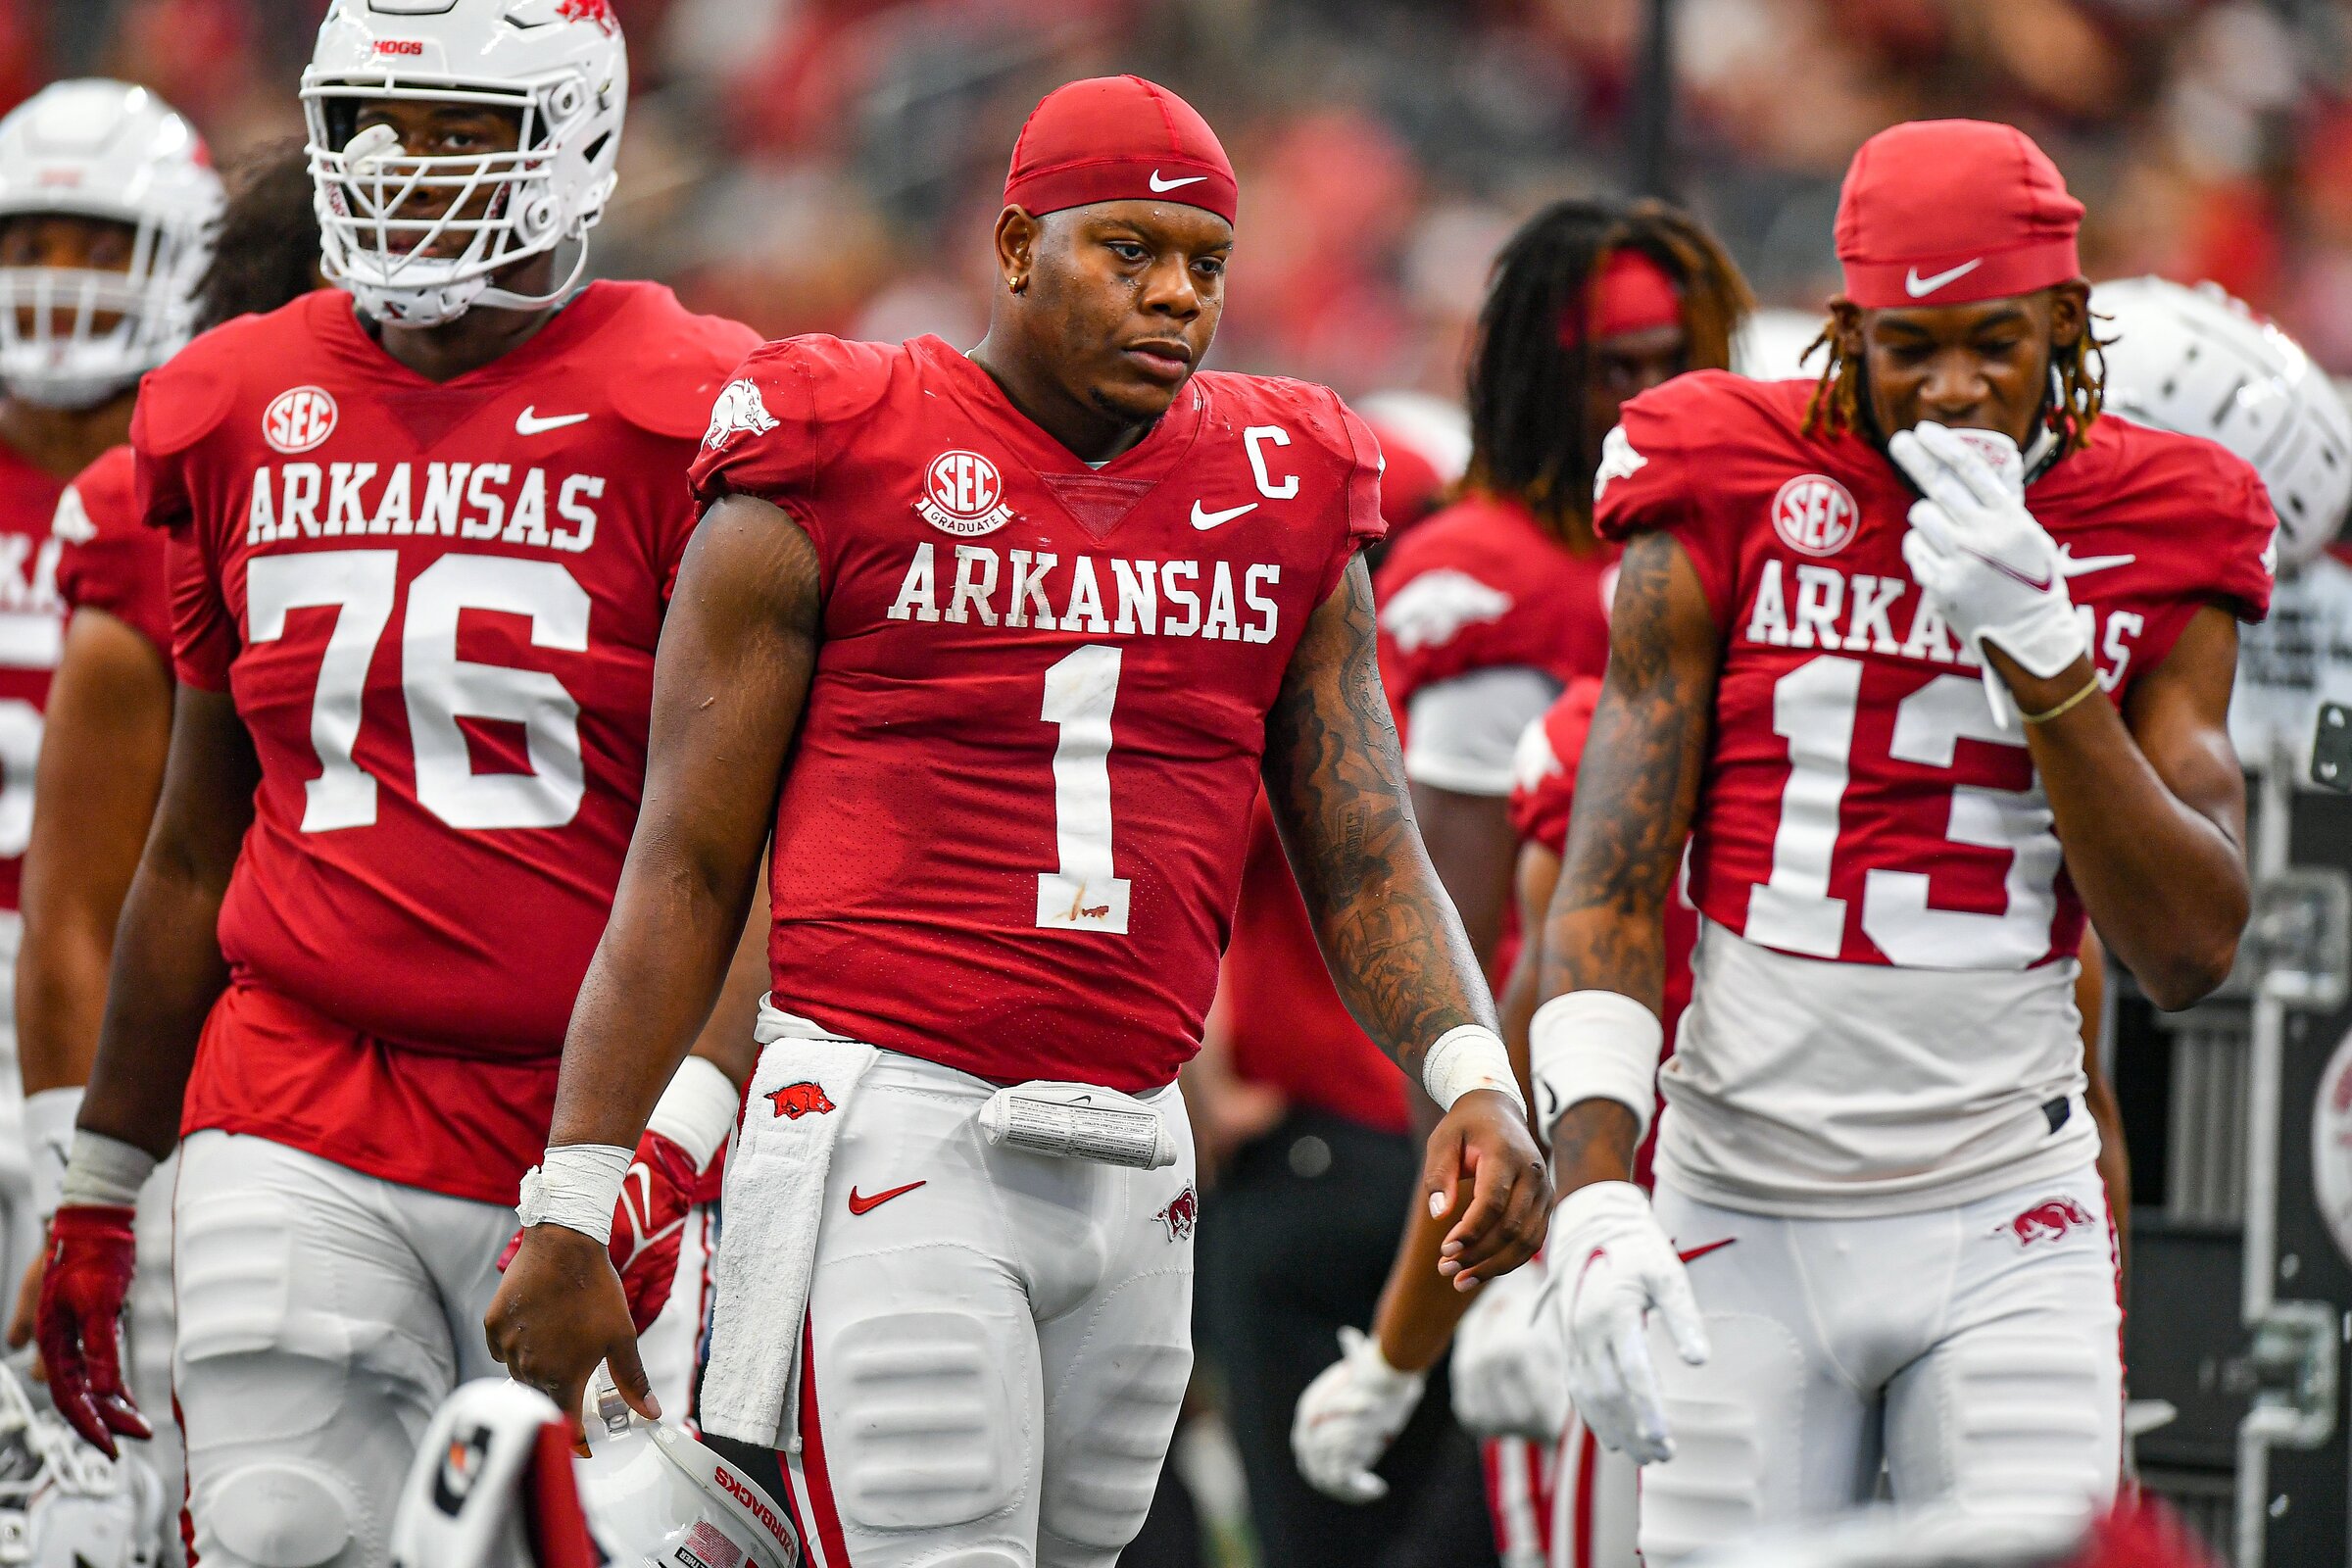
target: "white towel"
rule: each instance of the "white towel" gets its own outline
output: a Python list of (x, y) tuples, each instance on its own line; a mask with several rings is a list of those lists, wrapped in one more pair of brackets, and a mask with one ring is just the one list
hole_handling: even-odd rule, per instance
[(715, 1301), (700, 1417), (706, 1430), (727, 1438), (792, 1451), (799, 1450), (797, 1385), (800, 1354), (829, 1164), (855, 1093), (879, 1053), (873, 1046), (828, 1034), (809, 1020), (779, 1010), (763, 999), (755, 1037), (764, 1047), (753, 1078), (745, 1118), (725, 1172), (721, 1240), (714, 1262)]

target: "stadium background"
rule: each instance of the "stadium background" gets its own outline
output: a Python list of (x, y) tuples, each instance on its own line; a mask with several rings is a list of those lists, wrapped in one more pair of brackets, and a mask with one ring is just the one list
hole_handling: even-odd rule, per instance
[[(1628, 182), (1646, 0), (617, 0), (637, 75), (617, 199), (597, 240), (599, 270), (670, 280), (691, 303), (775, 333), (819, 330), (894, 340), (923, 329), (975, 341), (1004, 154), (1021, 117), (1047, 87), (1075, 75), (1135, 69), (1185, 92), (1217, 125), (1242, 173), (1241, 246), (1214, 364), (1323, 379), (1350, 397), (1387, 386), (1450, 391), (1489, 256), (1516, 221), (1546, 198)], [(1814, 306), (1835, 282), (1829, 231), (1838, 173), (1864, 135), (1905, 117), (1960, 113), (2013, 121), (2044, 142), (2089, 208), (2084, 259), (2093, 278), (2144, 271), (2217, 280), (2278, 318), (2337, 374), (2352, 370), (2352, 6), (2311, 0), (1680, 0), (1673, 48), (1678, 96), (1673, 188), (1722, 232), (1769, 304)], [(152, 85), (195, 120), (221, 157), (300, 128), (293, 87), (325, 0), (0, 0), (0, 108), (59, 74), (100, 72)]]

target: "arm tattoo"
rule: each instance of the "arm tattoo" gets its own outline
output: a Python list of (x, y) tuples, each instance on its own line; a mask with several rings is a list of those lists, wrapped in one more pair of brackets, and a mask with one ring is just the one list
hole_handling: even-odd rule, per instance
[(1422, 1051), (1446, 1030), (1465, 1023), (1495, 1027), (1494, 1009), (1461, 923), (1429, 863), (1411, 809), (1398, 748), (1375, 655), (1375, 617), (1368, 574), (1360, 559), (1348, 566), (1338, 593), (1315, 612), (1267, 718), (1263, 773), (1270, 803), (1339, 994), (1358, 1022), (1404, 1069), (1418, 1077)]
[(1663, 999), (1663, 905), (1672, 890), (1703, 768), (1719, 650), (1707, 615), (1690, 605), (1695, 586), (1672, 593), (1679, 548), (1667, 535), (1652, 533), (1636, 537), (1622, 560), (1612, 617), (1610, 658), (1604, 687), (1579, 772), (1566, 856), (1544, 930), (1541, 995), (1546, 998), (1584, 987), (1618, 991), (1658, 1008)]

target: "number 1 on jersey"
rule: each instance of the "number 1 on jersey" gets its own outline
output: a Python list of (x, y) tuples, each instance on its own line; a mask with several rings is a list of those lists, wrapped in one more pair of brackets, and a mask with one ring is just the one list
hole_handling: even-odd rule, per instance
[(1113, 875), (1111, 801), (1107, 761), (1112, 743), (1111, 719), (1121, 668), (1119, 648), (1090, 644), (1069, 654), (1047, 670), (1041, 718), (1060, 729), (1052, 763), (1058, 870), (1038, 874), (1037, 925), (1041, 928), (1127, 934), (1131, 882)]

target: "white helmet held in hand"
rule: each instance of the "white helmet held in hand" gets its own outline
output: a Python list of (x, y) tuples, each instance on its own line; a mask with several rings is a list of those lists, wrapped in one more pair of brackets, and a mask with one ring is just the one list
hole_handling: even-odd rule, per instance
[(35, 1408), (12, 1366), (0, 1366), (0, 1564), (10, 1568), (150, 1568), (162, 1562), (173, 1524), (161, 1480), (135, 1451), (112, 1460), (85, 1443), (57, 1416)]
[(2333, 539), (2352, 500), (2352, 416), (2327, 377), (2292, 339), (2211, 282), (2192, 288), (2152, 276), (2098, 283), (2090, 297), (2096, 331), (2114, 341), (2105, 350), (2105, 407), (2142, 424), (2215, 440), (2254, 466), (2265, 482), (2279, 522), (2276, 548), (2281, 567), (2308, 562)]
[[(476, 306), (535, 309), (567, 298), (585, 270), (585, 232), (599, 220), (612, 188), (628, 85), (625, 48), (610, 0), (333, 0), (302, 85), (326, 276), (354, 294), (364, 311), (381, 320), (418, 326), (440, 325)], [(362, 106), (388, 100), (462, 104), (513, 113), (520, 125), (518, 147), (510, 152), (411, 157), (389, 125), (354, 133)], [(567, 275), (546, 295), (518, 295), (494, 285), (496, 273), (569, 241), (579, 248)]]
[(802, 1554), (796, 1530), (772, 1497), (680, 1427), (644, 1422), (629, 1410), (602, 1366), (587, 1388), (584, 1427), (592, 1456), (577, 1462), (579, 1491), (592, 1537), (618, 1568), (666, 1568), (691, 1561), (741, 1564), (746, 1568), (796, 1568)]
[(0, 120), (0, 226), (15, 219), (53, 215), (118, 223), (127, 228), (128, 268), (22, 266), (0, 268), (0, 377), (10, 396), (45, 407), (87, 409), (122, 391), (184, 345), (194, 328), (196, 288), (210, 262), (212, 236), (224, 197), (201, 137), (187, 122), (146, 89), (118, 81), (82, 78), (51, 84)]

